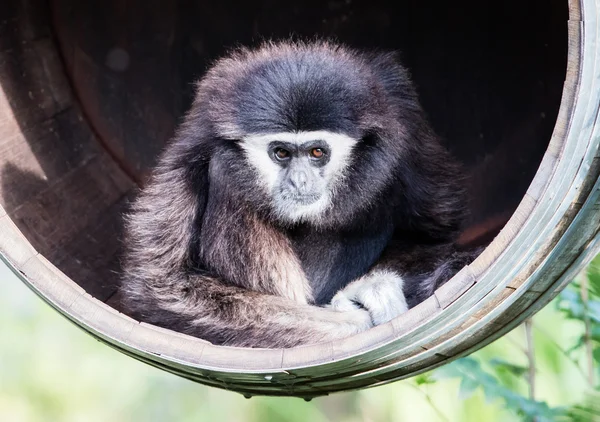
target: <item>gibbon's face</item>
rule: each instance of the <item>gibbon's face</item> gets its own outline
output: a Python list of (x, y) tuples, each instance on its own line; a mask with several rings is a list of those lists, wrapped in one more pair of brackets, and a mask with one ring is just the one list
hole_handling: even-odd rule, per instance
[(392, 60), (387, 65), (343, 51), (325, 43), (317, 45), (272, 45), (257, 52), (246, 50), (218, 63), (201, 84), (199, 92), (198, 115), (205, 112), (219, 138), (236, 147), (231, 149), (232, 154), (241, 153), (243, 160), (237, 161), (237, 155), (231, 157), (228, 168), (250, 202), (283, 224), (307, 223), (322, 228), (340, 227), (353, 222), (357, 214), (367, 209), (395, 176), (394, 170), (404, 150), (401, 139), (406, 128), (399, 125), (398, 112), (405, 103), (414, 110), (412, 91), (402, 92), (402, 96), (392, 96), (389, 90), (401, 90), (406, 85), (401, 68)]
[(259, 175), (259, 183), (269, 196), (275, 213), (283, 220), (291, 223), (313, 221), (318, 221), (323, 212), (330, 207), (336, 185), (341, 181), (350, 160), (353, 148), (358, 141), (346, 135), (323, 130), (309, 131), (287, 132), (248, 136), (243, 139), (241, 146), (245, 152), (247, 160)]

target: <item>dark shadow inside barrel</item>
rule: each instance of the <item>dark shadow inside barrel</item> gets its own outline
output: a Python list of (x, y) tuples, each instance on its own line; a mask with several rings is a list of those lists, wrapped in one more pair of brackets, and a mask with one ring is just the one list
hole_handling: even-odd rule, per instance
[[(2, 169), (2, 204), (36, 248), (94, 296), (107, 301), (116, 291), (119, 256), (120, 217), (135, 184), (141, 185), (193, 97), (193, 81), (201, 76), (212, 61), (236, 45), (254, 45), (266, 38), (330, 36), (351, 46), (399, 50), (417, 85), (423, 105), (436, 131), (465, 167), (470, 177), (470, 221), (460, 240), (465, 244), (482, 244), (492, 239), (517, 207), (538, 168), (556, 122), (567, 64), (567, 2), (555, 0), (484, 2), (471, 0), (431, 3), (412, 0), (251, 1), (231, 0), (212, 2), (185, 0), (166, 2), (125, 1), (87, 2), (72, 0), (37, 1), (36, 11), (29, 10), (33, 30), (49, 38), (48, 48), (55, 48), (69, 84), (46, 93), (57, 103), (60, 99), (59, 91), (70, 89), (84, 121), (58, 109), (50, 125), (62, 125), (61, 136), (38, 149), (40, 133), (26, 124), (27, 118), (22, 117), (22, 130), (40, 165), (49, 170), (72, 165), (66, 161), (57, 162), (51, 147), (60, 150), (78, 166), (87, 159), (78, 152), (101, 149), (107, 158), (91, 170), (90, 196), (102, 199), (97, 218), (83, 225), (57, 246), (52, 229), (40, 232), (30, 221), (52, 221), (61, 226), (76, 225), (73, 219), (85, 218), (86, 203), (66, 215), (60, 201), (81, 201), (81, 190), (65, 185), (63, 196), (53, 206), (22, 208), (30, 199), (14, 193), (19, 183), (32, 184), (32, 191), (43, 191), (45, 180), (33, 180), (13, 162)], [(27, 103), (28, 89), (20, 72), (28, 63), (4, 64), (2, 87), (12, 104)]]

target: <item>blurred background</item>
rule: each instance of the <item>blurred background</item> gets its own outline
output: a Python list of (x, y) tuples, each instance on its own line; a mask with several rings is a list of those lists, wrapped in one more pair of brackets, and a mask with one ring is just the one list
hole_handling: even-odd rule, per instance
[(494, 343), (468, 357), (436, 370), (411, 379), (360, 391), (336, 394), (306, 402), (300, 399), (255, 397), (249, 400), (236, 393), (205, 387), (164, 372), (127, 357), (98, 342), (77, 328), (40, 300), (0, 260), (0, 422), (39, 421), (199, 421), (208, 420), (245, 421), (452, 421), (579, 420), (583, 421), (600, 420), (600, 396), (596, 391), (600, 377), (600, 258), (596, 259), (562, 294), (532, 319)]

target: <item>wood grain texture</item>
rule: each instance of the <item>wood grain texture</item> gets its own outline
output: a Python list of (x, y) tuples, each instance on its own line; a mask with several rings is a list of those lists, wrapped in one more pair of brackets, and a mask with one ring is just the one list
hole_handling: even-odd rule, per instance
[[(317, 0), (294, 0), (286, 2), (230, 0), (210, 3), (193, 0), (180, 0), (149, 5), (142, 0), (106, 1), (102, 5), (74, 0), (51, 0), (53, 26), (70, 81), (84, 113), (107, 150), (131, 178), (142, 184), (157, 156), (191, 102), (194, 82), (213, 61), (236, 45), (254, 45), (262, 39), (288, 37), (291, 30), (299, 36), (332, 36), (353, 46), (399, 50), (416, 83), (424, 107), (434, 127), (471, 176), (469, 184), (471, 218), (460, 239), (465, 246), (489, 243), (514, 212), (534, 175), (548, 143), (559, 108), (567, 45), (564, 35), (567, 7), (565, 0), (509, 0), (493, 6), (476, 0), (466, 0), (437, 4), (434, 10), (416, 0), (404, 0), (398, 5), (392, 0), (355, 0), (351, 2), (325, 2)], [(393, 12), (399, 6), (403, 13)]]
[(89, 127), (72, 95), (60, 56), (56, 49), (48, 21), (49, 11), (46, 1), (3, 2), (0, 6), (0, 32), (2, 39), (0, 50), (0, 175), (0, 203), (15, 224), (36, 250), (97, 298), (104, 300), (114, 293), (117, 278), (120, 223), (120, 216), (133, 184), (104, 150)]

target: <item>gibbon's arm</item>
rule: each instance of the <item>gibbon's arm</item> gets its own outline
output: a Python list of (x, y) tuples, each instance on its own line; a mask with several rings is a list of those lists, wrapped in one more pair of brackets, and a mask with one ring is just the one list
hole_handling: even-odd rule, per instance
[(385, 323), (398, 316), (415, 306), (434, 294), (435, 290), (451, 278), (466, 265), (470, 263), (484, 248), (468, 251), (457, 251), (453, 244), (418, 246), (408, 250), (392, 242), (387, 248), (380, 260), (366, 275), (354, 281), (336, 294), (331, 301), (330, 307), (337, 310), (366, 309), (371, 315), (374, 325)]
[(208, 153), (187, 148), (185, 144), (179, 143), (172, 146), (162, 158), (149, 183), (134, 204), (126, 226), (124, 276), (122, 282), (123, 304), (131, 315), (146, 322), (199, 337), (217, 344), (258, 347), (288, 347), (342, 338), (368, 329), (372, 324), (368, 313), (363, 310), (341, 312), (300, 303), (292, 298), (258, 292), (224, 282), (203, 269), (198, 269), (194, 257), (198, 255), (197, 248), (201, 218), (207, 204), (208, 182)]
[(477, 248), (470, 250), (458, 250), (454, 243), (443, 243), (435, 245), (416, 245), (409, 249), (403, 248), (391, 242), (375, 268), (393, 270), (402, 275), (403, 281), (403, 292), (410, 309), (434, 294), (435, 290), (444, 284), (464, 267), (472, 262), (482, 251), (484, 247)]

